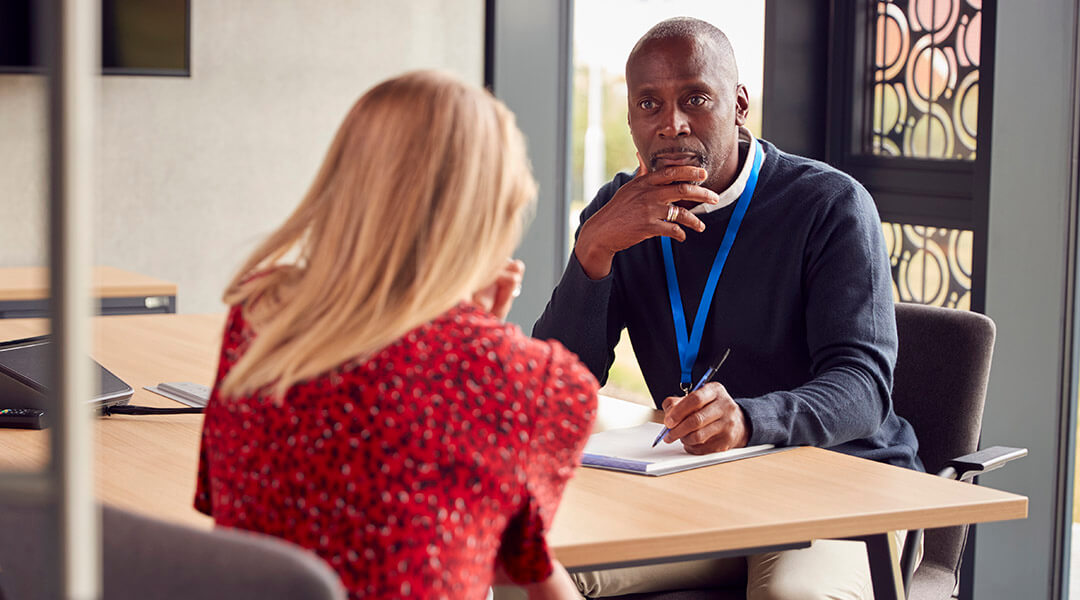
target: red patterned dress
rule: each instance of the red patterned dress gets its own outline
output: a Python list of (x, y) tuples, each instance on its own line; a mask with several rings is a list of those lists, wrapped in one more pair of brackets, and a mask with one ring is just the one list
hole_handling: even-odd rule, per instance
[[(195, 506), (219, 524), (279, 536), (316, 552), (337, 571), (351, 598), (483, 598), (491, 584), (497, 559), (519, 584), (543, 580), (551, 573), (551, 559), (544, 537), (591, 428), (596, 408), (597, 381), (560, 343), (537, 341), (469, 304), (460, 304), (431, 322), (418, 327), (367, 361), (349, 363), (316, 379), (294, 385), (279, 408), (263, 396), (224, 400), (214, 389), (205, 415)], [(253, 333), (235, 307), (226, 326), (217, 381), (230, 370)]]

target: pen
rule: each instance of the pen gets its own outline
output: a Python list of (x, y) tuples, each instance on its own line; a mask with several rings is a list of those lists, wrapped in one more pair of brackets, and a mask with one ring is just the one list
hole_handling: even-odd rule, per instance
[[(730, 352), (730, 348), (727, 348), (722, 357), (714, 367), (709, 367), (694, 387), (689, 391), (691, 393), (697, 390), (705, 384), (710, 381), (712, 376), (716, 373), (726, 360)], [(665, 436), (670, 432), (670, 429), (665, 426), (652, 444), (654, 448), (660, 441)]]

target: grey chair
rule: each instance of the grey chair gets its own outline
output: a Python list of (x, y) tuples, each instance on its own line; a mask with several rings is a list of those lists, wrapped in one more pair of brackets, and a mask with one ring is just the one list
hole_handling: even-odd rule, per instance
[[(232, 600), (289, 600), (300, 598), (315, 600), (344, 600), (346, 595), (335, 572), (313, 553), (275, 537), (228, 529), (200, 530), (163, 522), (105, 506), (103, 510), (103, 598), (110, 600), (185, 600), (195, 598), (226, 598)], [(23, 507), (0, 511), (0, 577), (0, 595), (10, 600), (32, 600), (46, 597), (57, 575), (43, 563), (44, 552), (41, 535), (49, 525), (42, 510)]]
[[(893, 401), (895, 411), (912, 424), (920, 444), (919, 453), (927, 472), (951, 479), (969, 480), (979, 474), (998, 468), (1011, 460), (1026, 455), (1027, 449), (992, 447), (977, 452), (996, 330), (993, 320), (978, 313), (913, 304), (896, 304), (899, 350), (894, 378)], [(912, 532), (905, 546), (901, 565), (909, 598), (917, 600), (934, 600), (950, 598), (956, 589), (961, 558), (967, 536), (967, 526)], [(917, 570), (913, 569), (914, 550), (920, 535), (924, 535), (924, 556)]]
[[(980, 313), (903, 303), (895, 306), (899, 345), (894, 379), (893, 402), (895, 411), (912, 424), (920, 444), (919, 454), (928, 472), (952, 479), (968, 480), (1026, 454), (1026, 449), (995, 447), (977, 452), (996, 329), (992, 320)], [(901, 567), (909, 600), (940, 600), (952, 597), (957, 585), (960, 562), (967, 534), (967, 526), (910, 532), (902, 554)], [(731, 590), (689, 590), (621, 596), (622, 600), (697, 600), (729, 597)], [(920, 538), (924, 539), (924, 556), (916, 570), (914, 560)]]

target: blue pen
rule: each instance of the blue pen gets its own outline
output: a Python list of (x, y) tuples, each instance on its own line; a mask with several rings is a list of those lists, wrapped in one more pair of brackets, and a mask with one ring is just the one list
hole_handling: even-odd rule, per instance
[[(710, 381), (711, 377), (716, 373), (726, 360), (730, 352), (730, 348), (725, 350), (723, 355), (715, 367), (709, 367), (695, 386), (691, 389), (689, 393), (696, 391), (706, 383)], [(671, 430), (665, 426), (652, 444), (654, 448)]]

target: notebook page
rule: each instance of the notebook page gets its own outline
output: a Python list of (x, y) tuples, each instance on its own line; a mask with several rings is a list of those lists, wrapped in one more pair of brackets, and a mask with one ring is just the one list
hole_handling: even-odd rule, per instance
[(670, 444), (661, 441), (655, 448), (650, 445), (663, 428), (661, 423), (646, 423), (633, 427), (609, 430), (591, 435), (584, 450), (583, 465), (637, 472), (644, 474), (662, 474), (726, 461), (761, 453), (772, 449), (771, 445), (754, 446), (705, 455), (687, 454), (680, 440)]
[(688, 456), (680, 440), (668, 445), (663, 440), (654, 447), (651, 447), (652, 442), (663, 428), (663, 424), (650, 422), (633, 427), (609, 430), (593, 434), (587, 443), (584, 453), (647, 463), (653, 463), (680, 459)]

